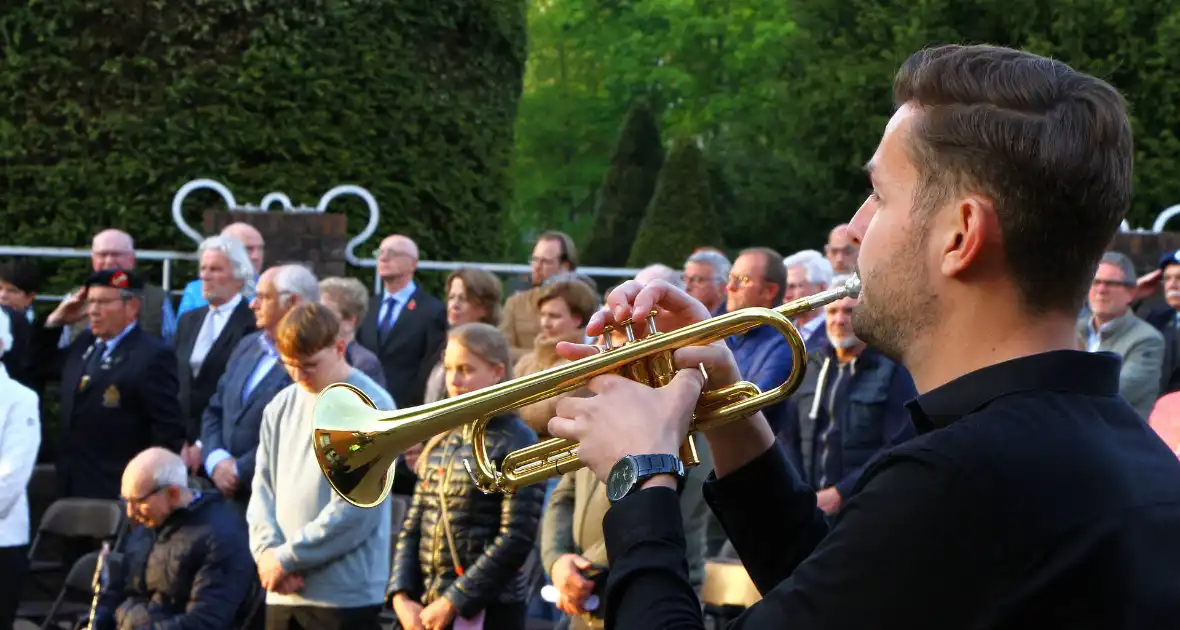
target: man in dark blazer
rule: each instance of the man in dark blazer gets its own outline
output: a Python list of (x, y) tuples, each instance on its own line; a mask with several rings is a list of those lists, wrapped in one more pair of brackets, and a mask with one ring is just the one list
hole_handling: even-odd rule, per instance
[(418, 261), (418, 248), (411, 239), (398, 234), (385, 238), (376, 253), (378, 272), (385, 289), (375, 297), (377, 308), (370, 308), (357, 334), (357, 341), (378, 356), (383, 367), (387, 389), (400, 409), (422, 404), (428, 376), (439, 356), (445, 341), (447, 327), (446, 310), (444, 303), (419, 289), (413, 279)]
[(229, 357), (226, 369), (218, 381), (216, 390), (203, 411), (201, 435), (205, 472), (221, 492), (244, 513), (249, 500), (263, 410), (275, 395), (292, 382), (275, 349), (275, 334), (282, 317), (299, 303), (319, 301), (318, 281), (310, 271), (300, 265), (284, 265), (266, 270), (259, 279), (256, 295), (251, 302), (257, 331), (242, 338)]
[(56, 356), (61, 368), (61, 409), (59, 457), (57, 467), (60, 497), (119, 499), (122, 472), (137, 453), (156, 445), (179, 453), (184, 443), (184, 423), (179, 404), (175, 354), (165, 342), (141, 329), (138, 324), (144, 280), (132, 270), (108, 269), (91, 273), (82, 288), (63, 301), (46, 320), (46, 327), (59, 329), (85, 309), (89, 326)]
[(215, 236), (205, 240), (198, 249), (202, 297), (206, 303), (181, 315), (174, 338), (177, 357), (181, 407), (185, 415), (187, 430), (184, 458), (190, 471), (199, 468), (202, 459), (200, 438), (203, 411), (216, 390), (219, 379), (225, 371), (231, 354), (241, 339), (256, 330), (255, 319), (245, 293), (253, 294), (254, 270), (245, 247), (234, 238)]

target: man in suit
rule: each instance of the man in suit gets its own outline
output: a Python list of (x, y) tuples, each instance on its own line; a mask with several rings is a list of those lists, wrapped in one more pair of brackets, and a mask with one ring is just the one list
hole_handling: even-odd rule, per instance
[[(130, 235), (120, 230), (108, 229), (97, 233), (93, 238), (91, 256), (92, 268), (95, 272), (106, 270), (133, 270), (135, 263), (134, 241)], [(145, 282), (140, 293), (141, 304), (138, 322), (143, 330), (164, 340), (170, 342), (175, 332), (176, 316), (169, 297), (161, 287)], [(84, 317), (78, 320), (63, 322), (70, 326), (64, 330), (58, 347), (65, 348), (70, 341), (79, 337), (86, 326)]]
[(187, 424), (186, 446), (182, 456), (191, 472), (198, 468), (202, 459), (200, 438), (202, 413), (215, 392), (233, 349), (244, 336), (255, 331), (255, 319), (245, 295), (252, 295), (254, 288), (254, 268), (245, 248), (239, 241), (223, 236), (214, 236), (203, 241), (198, 250), (200, 269), (201, 291), (205, 304), (182, 314), (178, 323), (175, 345), (177, 355), (181, 405)]
[(119, 499), (122, 471), (136, 454), (153, 445), (179, 452), (183, 446), (185, 432), (178, 397), (175, 354), (166, 343), (143, 330), (137, 323), (143, 299), (144, 280), (133, 270), (107, 269), (91, 273), (82, 288), (63, 301), (46, 320), (47, 329), (60, 328), (68, 322), (78, 320), (84, 308), (89, 325), (57, 356), (61, 369), (60, 457), (57, 464), (60, 497)]
[(383, 240), (376, 253), (378, 273), (384, 285), (384, 291), (375, 297), (379, 307), (369, 309), (357, 335), (358, 342), (378, 356), (382, 364), (387, 389), (400, 409), (422, 404), (427, 379), (442, 350), (447, 327), (446, 308), (443, 302), (419, 289), (413, 280), (419, 257), (417, 245), (406, 236), (392, 235)]
[(283, 265), (266, 270), (259, 279), (256, 293), (250, 305), (254, 313), (257, 331), (242, 338), (229, 357), (225, 371), (218, 381), (216, 391), (209, 400), (202, 417), (201, 440), (205, 471), (221, 493), (232, 500), (243, 513), (248, 505), (263, 410), (276, 394), (292, 382), (279, 357), (274, 343), (279, 321), (297, 304), (319, 301), (318, 281), (312, 272), (300, 265)]

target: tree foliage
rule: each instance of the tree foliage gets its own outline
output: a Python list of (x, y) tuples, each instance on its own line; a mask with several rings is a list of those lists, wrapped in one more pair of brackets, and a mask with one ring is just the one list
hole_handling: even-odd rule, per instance
[(625, 265), (646, 209), (652, 198), (663, 162), (664, 154), (659, 130), (649, 108), (643, 104), (637, 104), (631, 109), (623, 126), (615, 152), (601, 188), (596, 196), (595, 221), (588, 237), (583, 256), (585, 264), (604, 266), (621, 266)]
[(680, 264), (699, 246), (721, 247), (720, 221), (713, 207), (713, 194), (710, 189), (708, 167), (695, 139), (690, 137), (681, 137), (674, 142), (665, 165), (660, 174), (656, 191), (641, 225), (627, 262), (628, 266), (640, 267), (659, 262), (675, 266)]
[[(98, 226), (120, 226), (135, 235), (138, 248), (194, 248), (169, 220), (170, 201), (179, 187), (193, 178), (207, 177), (223, 181), (242, 202), (257, 202), (267, 191), (283, 191), (297, 203), (313, 205), (325, 191), (342, 182), (368, 187), (383, 209), (378, 234), (395, 231), (416, 237), (425, 256), (455, 259), (496, 259), (502, 252), (502, 228), (511, 196), (509, 169), (526, 54), (526, 0), (314, 0), (194, 1), (58, 0), (16, 4), (0, 13), (0, 104), (0, 148), (6, 241), (21, 244), (84, 246)], [(331, 210), (349, 212), (351, 233), (359, 233), (368, 217), (362, 202), (341, 197)], [(202, 209), (222, 205), (214, 194), (193, 193), (185, 215), (198, 226)]]
[(611, 149), (603, 144), (633, 99), (647, 98), (665, 136), (697, 135), (709, 162), (714, 186), (726, 188), (723, 236), (729, 246), (769, 245), (785, 253), (823, 244), (827, 229), (848, 219), (863, 200), (867, 184), (862, 168), (873, 152), (892, 109), (891, 80), (901, 62), (912, 52), (931, 44), (985, 42), (1016, 47), (1051, 56), (1109, 80), (1129, 99), (1136, 138), (1135, 198), (1130, 223), (1148, 227), (1160, 210), (1180, 201), (1174, 173), (1180, 172), (1180, 82), (1180, 5), (1149, 0), (925, 0), (909, 3), (815, 0), (648, 0), (642, 3), (601, 0), (550, 0), (536, 4), (530, 16), (531, 52), (518, 128), (518, 167), (547, 163), (551, 168), (516, 172), (520, 186), (513, 208), (514, 220), (562, 222), (567, 214), (544, 217), (530, 209), (551, 190), (560, 188), (576, 198), (602, 177)]

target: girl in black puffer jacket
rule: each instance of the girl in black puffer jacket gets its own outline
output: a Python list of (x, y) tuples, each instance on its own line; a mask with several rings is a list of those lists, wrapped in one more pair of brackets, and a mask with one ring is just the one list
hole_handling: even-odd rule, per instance
[[(529, 594), (522, 568), (535, 543), (544, 498), (544, 483), (523, 488), (513, 495), (484, 493), (476, 487), (463, 465), (466, 459), (474, 465), (470, 424), (431, 439), (419, 457), (413, 499), (397, 541), (389, 592), (391, 603), (403, 628), (416, 627), (419, 621), (427, 628), (448, 628), (457, 616), (475, 620), (482, 616), (484, 629), (524, 629)], [(443, 359), (449, 397), (492, 386), (511, 377), (507, 340), (497, 328), (483, 323), (468, 323), (450, 330)], [(498, 464), (507, 453), (534, 444), (538, 436), (513, 413), (494, 417), (486, 426), (485, 444), (491, 458)]]

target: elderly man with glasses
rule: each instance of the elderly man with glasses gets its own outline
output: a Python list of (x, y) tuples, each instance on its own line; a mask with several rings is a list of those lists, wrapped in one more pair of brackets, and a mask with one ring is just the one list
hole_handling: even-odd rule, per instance
[(123, 473), (121, 494), (128, 516), (135, 524), (121, 550), (122, 561), (107, 565), (113, 567), (95, 613), (95, 629), (166, 627), (217, 630), (234, 627), (245, 618), (260, 589), (249, 550), (246, 524), (220, 494), (198, 492), (188, 488), (186, 467), (179, 455), (165, 449), (149, 448), (132, 459)]
[(399, 407), (415, 406), (423, 403), (427, 378), (441, 354), (447, 328), (446, 307), (442, 301), (419, 288), (414, 279), (419, 259), (419, 251), (416, 243), (408, 237), (394, 234), (385, 238), (374, 255), (377, 260), (377, 273), (382, 282), (382, 290), (369, 303), (377, 306), (369, 309), (356, 334), (356, 341), (377, 356), (381, 363), (387, 390)]

